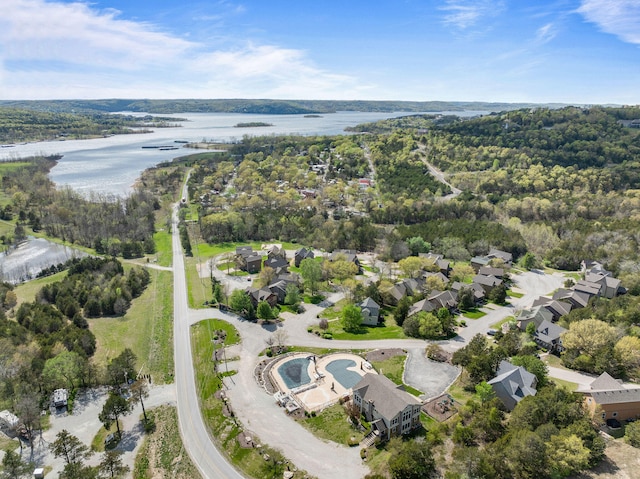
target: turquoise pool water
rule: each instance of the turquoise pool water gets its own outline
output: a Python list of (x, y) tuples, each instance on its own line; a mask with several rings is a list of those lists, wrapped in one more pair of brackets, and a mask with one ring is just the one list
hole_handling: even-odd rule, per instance
[(336, 380), (346, 389), (351, 389), (361, 380), (361, 376), (356, 372), (348, 370), (347, 368), (356, 366), (356, 362), (348, 359), (338, 359), (340, 360), (335, 360), (327, 364), (326, 370), (333, 375)]
[(306, 358), (294, 358), (277, 367), (277, 372), (282, 378), (289, 389), (292, 389), (312, 382), (308, 374), (308, 368), (309, 360)]

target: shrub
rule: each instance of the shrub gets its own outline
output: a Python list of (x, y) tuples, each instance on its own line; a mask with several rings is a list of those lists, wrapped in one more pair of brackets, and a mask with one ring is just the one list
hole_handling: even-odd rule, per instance
[(325, 339), (332, 339), (333, 337), (331, 332), (326, 332), (322, 334), (322, 338)]

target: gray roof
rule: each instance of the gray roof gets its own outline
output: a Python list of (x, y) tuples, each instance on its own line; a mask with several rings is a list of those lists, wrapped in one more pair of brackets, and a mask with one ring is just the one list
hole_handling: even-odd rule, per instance
[(537, 392), (535, 388), (537, 383), (536, 376), (530, 373), (524, 368), (520, 366), (517, 367), (506, 361), (501, 361), (496, 377), (488, 382), (493, 388), (496, 395), (503, 403), (507, 409), (513, 410), (518, 402), (527, 396), (533, 396)]
[(498, 285), (502, 283), (502, 280), (493, 276), (479, 275), (473, 276), (473, 283), (490, 286), (493, 287)]
[(599, 295), (602, 288), (601, 284), (583, 280), (579, 280), (574, 287), (574, 291), (583, 292), (592, 295)]
[(490, 250), (487, 256), (491, 258), (499, 258), (506, 262), (511, 262), (513, 259), (513, 255), (510, 253), (501, 250), (495, 249), (490, 249)]
[(538, 327), (536, 331), (536, 335), (539, 340), (545, 343), (552, 344), (560, 340), (560, 335), (567, 331), (567, 329), (563, 327), (551, 322), (545, 319)]
[(621, 382), (612, 377), (608, 372), (604, 372), (589, 385), (589, 389), (593, 391), (605, 391), (619, 390), (626, 389)]
[(370, 310), (375, 309), (379, 310), (381, 308), (380, 307), (372, 298), (368, 297), (358, 305), (362, 308), (366, 308)]
[(616, 404), (623, 403), (640, 402), (640, 387), (635, 389), (626, 389), (611, 391), (595, 391), (591, 393), (591, 396), (597, 404)]
[(498, 278), (502, 278), (504, 275), (504, 269), (502, 268), (496, 268), (488, 266), (483, 266), (479, 269), (478, 273), (479, 275), (490, 276), (494, 276)]
[(491, 260), (492, 259), (484, 256), (477, 256), (472, 258), (471, 258), (470, 262), (473, 263), (484, 265), (486, 265), (490, 263)]
[(438, 305), (426, 298), (413, 304), (410, 308), (408, 312), (408, 317), (418, 313), (422, 311), (427, 312), (431, 312), (438, 309)]
[(389, 420), (395, 417), (408, 406), (417, 405), (422, 405), (419, 400), (402, 389), (385, 376), (371, 373), (367, 373), (353, 388), (353, 392), (361, 397), (363, 401), (372, 401), (375, 408), (381, 415)]

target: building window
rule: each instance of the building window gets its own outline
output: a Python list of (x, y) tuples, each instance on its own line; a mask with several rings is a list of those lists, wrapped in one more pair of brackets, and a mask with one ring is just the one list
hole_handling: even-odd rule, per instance
[(613, 418), (617, 417), (618, 413), (617, 412), (613, 412), (612, 415), (612, 417), (615, 417)]
[(602, 414), (602, 418), (605, 419), (606, 417), (606, 412), (603, 412)]

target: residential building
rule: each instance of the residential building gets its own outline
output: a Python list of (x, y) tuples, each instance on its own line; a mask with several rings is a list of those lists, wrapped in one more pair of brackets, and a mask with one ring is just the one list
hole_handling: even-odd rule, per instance
[(420, 416), (421, 402), (416, 398), (405, 391), (386, 377), (382, 375), (367, 373), (353, 388), (353, 400), (355, 405), (359, 407), (361, 412), (370, 423), (373, 431), (377, 431), (381, 439), (388, 440), (393, 436), (410, 433), (414, 429), (420, 426)]
[(522, 331), (526, 331), (528, 325), (531, 323), (535, 324), (536, 329), (545, 321), (552, 322), (554, 315), (543, 306), (536, 306), (531, 308), (522, 310), (516, 317), (516, 323), (518, 328)]
[(587, 386), (579, 388), (576, 392), (583, 393), (585, 400), (585, 405), (593, 415), (600, 414), (603, 420), (612, 419), (616, 419), (622, 421), (629, 419), (634, 420), (640, 418), (640, 388), (636, 387), (626, 386), (605, 372)]
[(564, 351), (561, 338), (562, 334), (566, 332), (568, 329), (546, 320), (544, 320), (537, 328), (534, 337), (534, 341), (540, 346), (552, 353), (559, 353)]
[(380, 307), (372, 298), (368, 297), (359, 305), (362, 315), (362, 324), (367, 325), (374, 326), (378, 325), (380, 312)]
[(295, 251), (294, 258), (294, 263), (295, 267), (300, 267), (300, 264), (302, 260), (307, 259), (313, 259), (315, 255), (311, 249), (307, 249), (303, 247)]
[(501, 361), (496, 377), (487, 382), (492, 386), (496, 395), (503, 403), (507, 410), (512, 411), (518, 403), (525, 397), (536, 395), (537, 377), (520, 366), (516, 366), (506, 361)]

